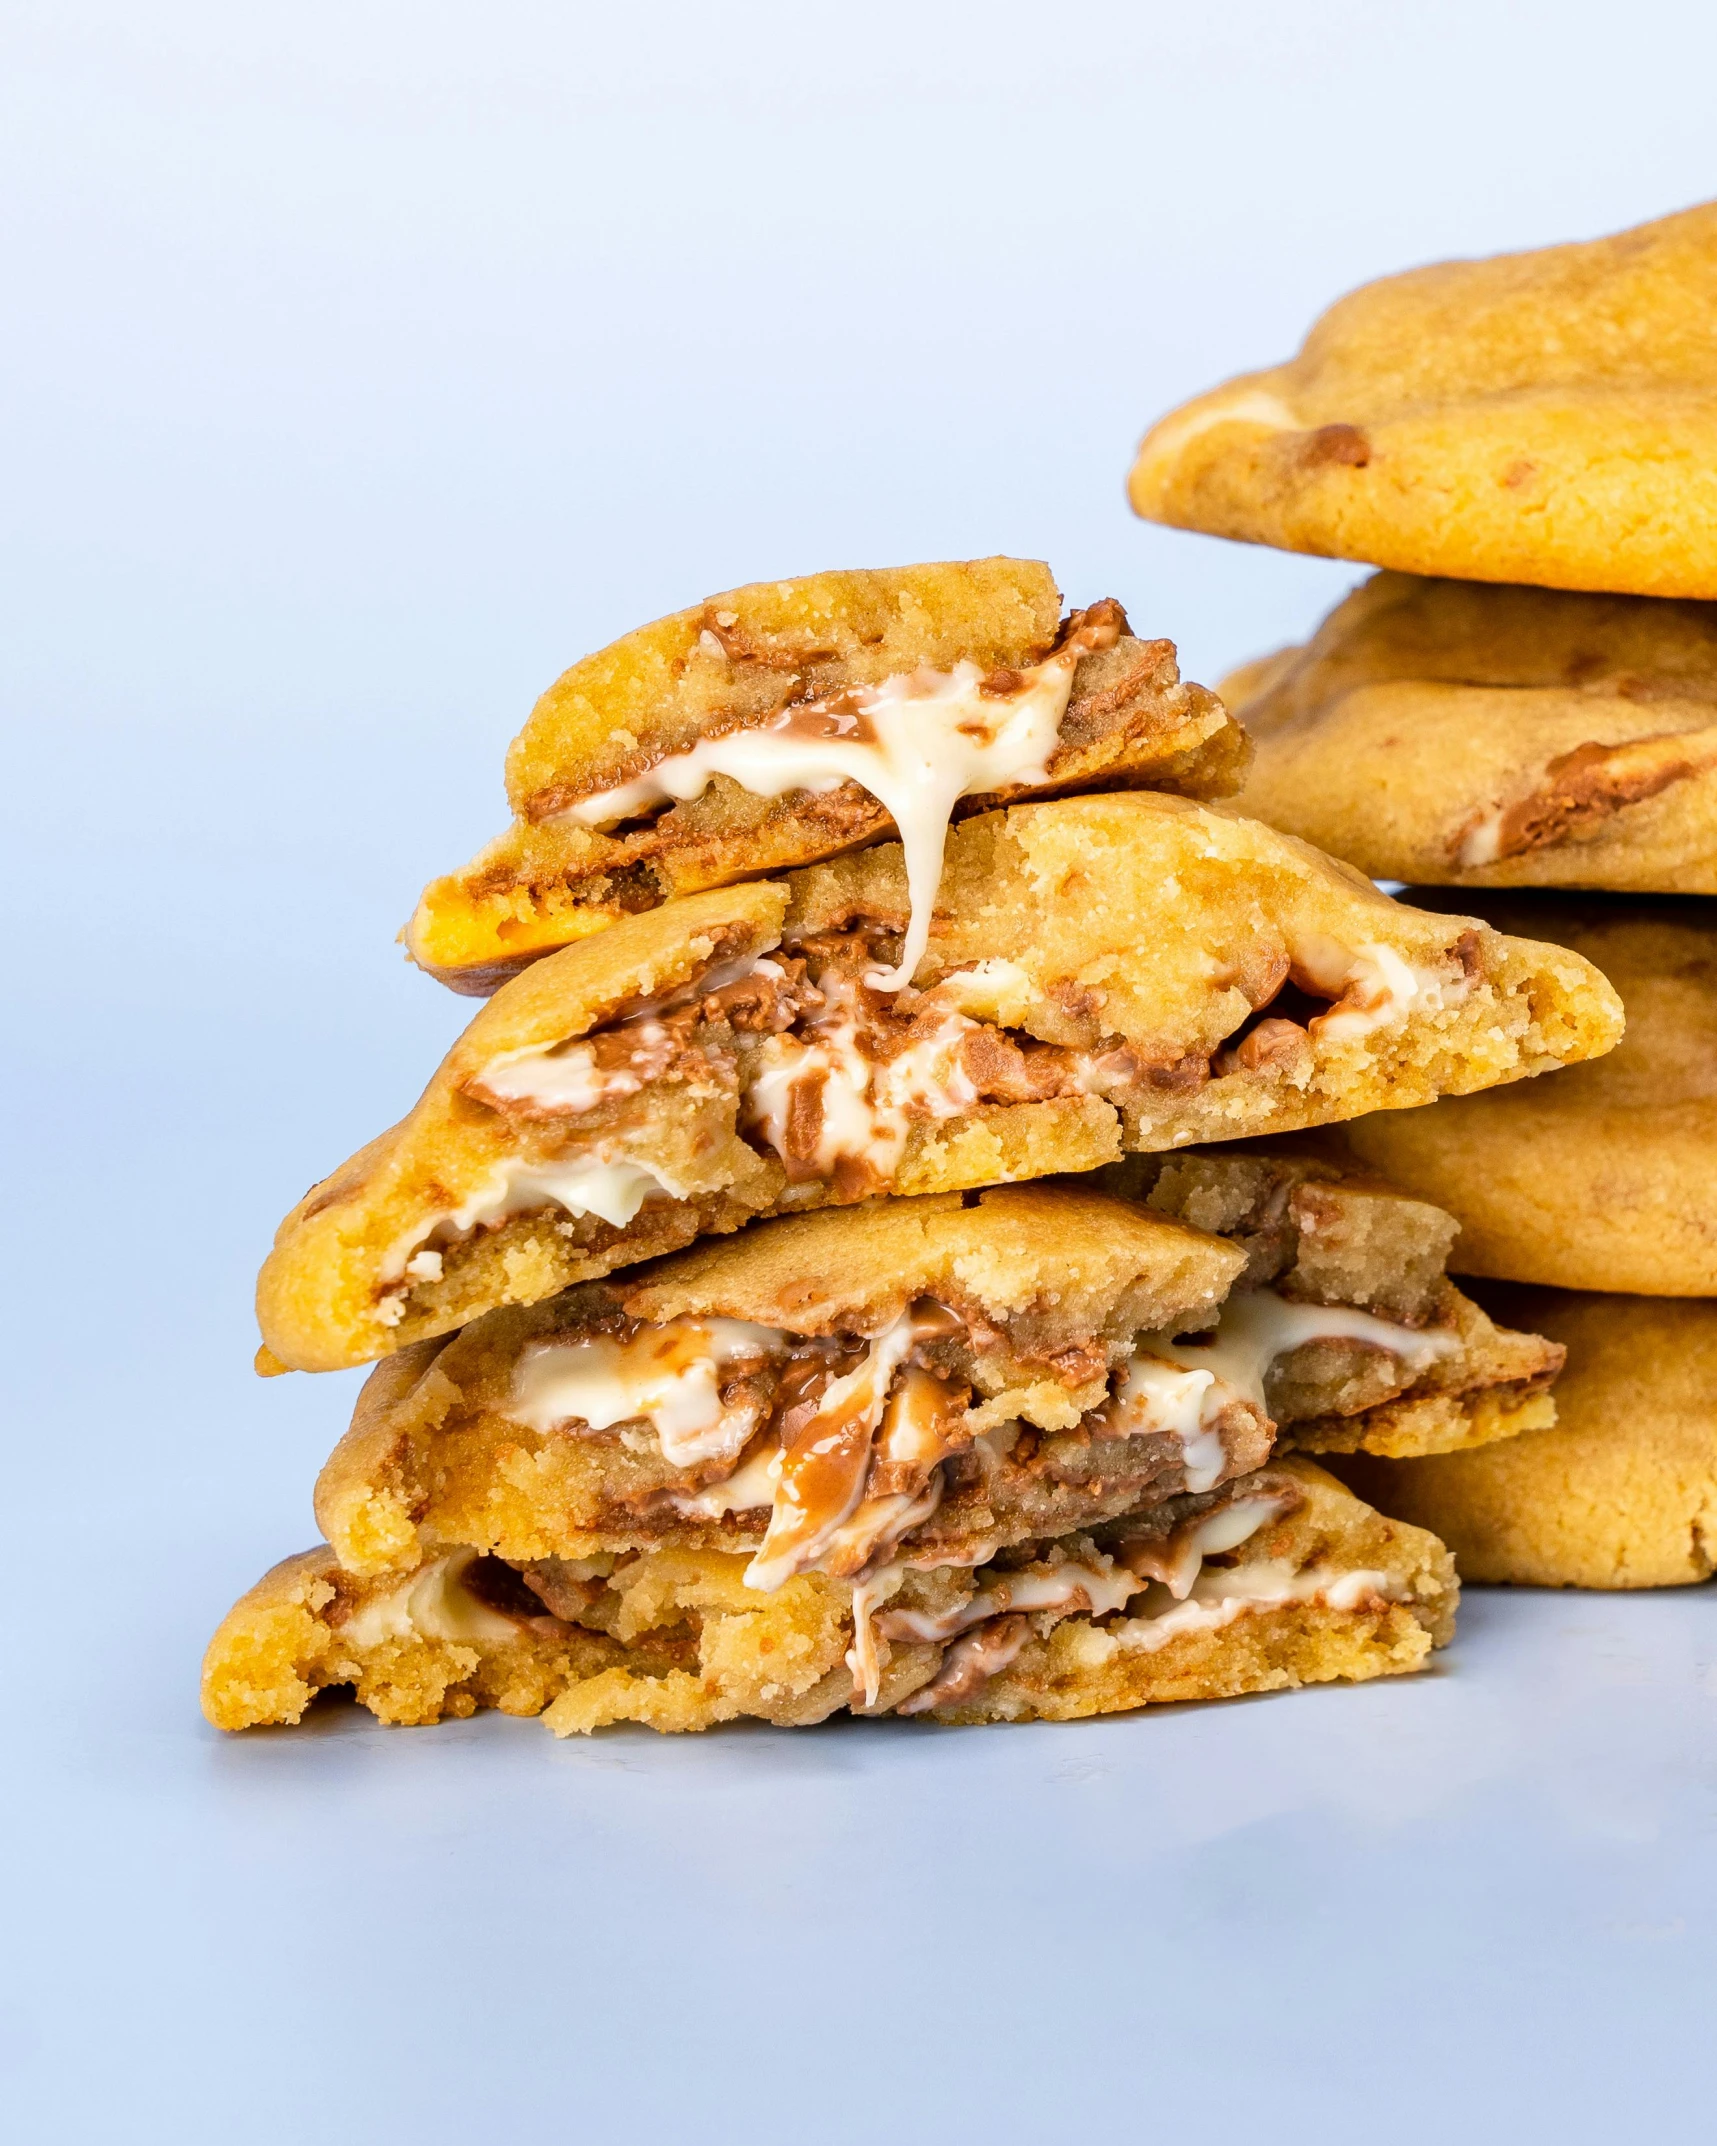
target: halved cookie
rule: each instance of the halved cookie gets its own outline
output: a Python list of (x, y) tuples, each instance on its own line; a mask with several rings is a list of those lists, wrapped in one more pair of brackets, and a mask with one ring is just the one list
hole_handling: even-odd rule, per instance
[(413, 1724), (469, 1715), (482, 1705), (544, 1717), (558, 1735), (634, 1720), (665, 1730), (699, 1729), (742, 1716), (801, 1726), (842, 1711), (908, 1714), (946, 1722), (1070, 1718), (1154, 1704), (1409, 1672), (1450, 1636), (1458, 1589), (1446, 1551), (1422, 1530), (1380, 1518), (1310, 1462), (1290, 1459), (1207, 1495), (1154, 1505), (1146, 1516), (1008, 1550), (981, 1567), (902, 1572), (860, 1612), (879, 1656), (870, 1700), (854, 1663), (860, 1647), (852, 1581), (804, 1573), (762, 1598), (745, 1586), (743, 1556), (718, 1550), (665, 1549), (602, 1560), (547, 1601), (501, 1561), (455, 1550), (403, 1577), (355, 1578), (322, 1549), (280, 1564), (228, 1614), (204, 1658), (203, 1710), (222, 1729), (299, 1720), (318, 1690), (347, 1684), (381, 1720)]
[(1484, 1451), (1405, 1461), (1351, 1460), (1340, 1465), (1357, 1490), (1392, 1514), (1433, 1529), (1448, 1542), (1465, 1580), (1604, 1589), (1671, 1586), (1708, 1580), (1717, 1568), (1717, 1303), (1573, 1293), (1490, 1285), (1486, 1296), (1502, 1316), (1525, 1318), (1567, 1346), (1557, 1426)]
[(1086, 1170), (1134, 1151), (1297, 1128), (1513, 1080), (1608, 1049), (1619, 1031), (1619, 1007), (1601, 976), (1575, 954), (1503, 939), (1482, 925), (1406, 909), (1319, 852), (1220, 809), (1142, 791), (1026, 806), (964, 822), (952, 832), (930, 943), (909, 990), (890, 989), (910, 905), (900, 846), (876, 847), (773, 881), (699, 894), (639, 916), (536, 964), (497, 994), (455, 1045), (412, 1114), (308, 1195), (282, 1226), (258, 1284), (264, 1370), (347, 1366), (772, 1212)]
[[(1501, 1331), (1441, 1276), (1447, 1217), (1284, 1156), (1267, 1190), (1249, 1159), (1171, 1161), (1152, 1198), (1197, 1207), (1227, 1192), (1228, 1240), (1075, 1182), (876, 1202), (771, 1222), (533, 1307), (495, 1311), (447, 1342), (426, 1341), (377, 1367), (316, 1490), (317, 1522), (349, 1571), (407, 1571), (453, 1547), (495, 1555), (548, 1579), (590, 1557), (670, 1547), (746, 1552), (748, 1585), (768, 1592), (803, 1571), (862, 1578), (891, 1562), (969, 1567), (1025, 1540), (1061, 1535), (1174, 1496), (1206, 1493), (1265, 1462), (1276, 1434), (1319, 1450), (1430, 1451), (1555, 1420), (1548, 1392), (1562, 1352), (1537, 1336)], [(1439, 1229), (1427, 1253), (1414, 1226), (1423, 1216)]]
[(1430, 575), (1664, 596), (1717, 598), (1717, 204), (1706, 204), (1611, 237), (1486, 260), (1444, 262), (1366, 285), (1325, 312), (1290, 363), (1237, 378), (1161, 420), (1143, 440), (1129, 483), (1133, 507), (1146, 518), (1209, 533)]
[(1422, 889), (1416, 899), (1480, 911), (1494, 926), (1567, 946), (1599, 964), (1621, 994), (1627, 1013), (1627, 1035), (1612, 1055), (1529, 1087), (1441, 1101), (1423, 1111), (1365, 1117), (1342, 1128), (1347, 1147), (1400, 1187), (1443, 1208), (1462, 1225), (1451, 1263), (1459, 1272), (1580, 1289), (1672, 1296), (1717, 1294), (1717, 914), (1708, 900), (1538, 893), (1443, 895)]
[(1243, 668), (1221, 688), (1257, 745), (1239, 808), (1330, 850), (1377, 878), (1472, 886), (1535, 885), (1712, 894), (1717, 891), (1717, 605), (1423, 579), (1385, 572), (1333, 610), (1309, 644)]
[(1171, 642), (1134, 637), (1121, 606), (1109, 599), (1062, 619), (1060, 595), (1044, 563), (994, 558), (870, 572), (834, 572), (741, 588), (639, 629), (573, 667), (542, 698), (507, 756), (513, 825), (463, 871), (430, 884), (405, 934), (412, 959), (455, 989), (483, 996), (529, 961), (676, 896), (810, 863), (897, 833), (906, 841), (915, 910), (927, 921), (948, 820), (1021, 798), (1146, 784), (1203, 798), (1232, 791), (1244, 767), (1246, 741), (1213, 694), (1180, 680)]

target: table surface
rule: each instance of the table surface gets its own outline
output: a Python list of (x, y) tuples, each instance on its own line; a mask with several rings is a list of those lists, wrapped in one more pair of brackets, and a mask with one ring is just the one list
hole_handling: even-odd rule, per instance
[[(351, 1705), (313, 1714), (307, 1728), (222, 1740), (193, 1716), (185, 1671), (207, 1621), (204, 1591), (187, 1583), (139, 1602), (104, 1643), (101, 1683), (36, 1705), (29, 1778), (6, 1789), (14, 1851), (6, 2036), (26, 2138), (96, 2137), (102, 2113), (131, 2106), (179, 2135), (265, 2139), (520, 2136), (545, 2119), (567, 2135), (777, 2142), (955, 2134), (1036, 2141), (1075, 2107), (1169, 2137), (1248, 2118), (1280, 2139), (1647, 2136), (1688, 2122), (1687, 2085), (1706, 2068), (1717, 1951), (1717, 1625), (1702, 1591), (1618, 1599), (1476, 1591), (1433, 1674), (1083, 1723), (966, 1731), (883, 1722), (660, 1739), (641, 1729), (558, 1743), (539, 1723), (484, 1717), (427, 1731), (387, 1731)], [(79, 1569), (54, 1625), (94, 1644), (102, 1574)]]
[(352, 1378), (254, 1380), (249, 1287), (273, 1223), (311, 1182), (403, 1111), (471, 1009), (406, 968), (392, 939), (418, 888), (499, 829), (502, 750), (536, 695), (575, 656), (706, 591), (822, 566), (1011, 552), (1050, 559), (1072, 601), (1114, 593), (1201, 678), (1307, 630), (1358, 570), (1145, 528), (1126, 514), (1121, 481), (1137, 432), (1187, 393), (1283, 355), (1336, 293), (1400, 265), (1617, 229), (1708, 192), (1717, 15), (1660, 1), (1526, 0), (1403, 11), (1347, 0), (1090, 0), (622, 8), (307, 0), (287, 13), (188, 0), (18, 0), (0, 24), (3, 495), (0, 499), (0, 913), (8, 934), (0, 1296), (9, 1546), (0, 2103), (29, 2142), (725, 2140), (1031, 2139), (1070, 2121), (1170, 2137), (1254, 2117), (1273, 2146), (1357, 2136), (1604, 2139), (1699, 2125), (1709, 2102), (1717, 1834), (1717, 1625), (1710, 1590), (1627, 1599), (1475, 1594), (1433, 1674), (1088, 1724), (958, 1732), (903, 1723), (568, 1742), (500, 1718), (403, 1733), (332, 1706), (300, 1731), (222, 1740), (195, 1711), (199, 1653), (229, 1601), (310, 1534), (309, 1486), (352, 1406)]

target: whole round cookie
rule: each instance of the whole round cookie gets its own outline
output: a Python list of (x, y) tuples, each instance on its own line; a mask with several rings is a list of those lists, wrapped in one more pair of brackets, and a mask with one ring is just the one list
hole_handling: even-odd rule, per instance
[(1493, 1288), (1486, 1299), (1499, 1317), (1523, 1321), (1567, 1345), (1569, 1361), (1557, 1387), (1558, 1426), (1468, 1452), (1406, 1461), (1351, 1460), (1340, 1463), (1342, 1475), (1367, 1499), (1392, 1516), (1434, 1531), (1453, 1551), (1463, 1580), (1602, 1588), (1659, 1587), (1710, 1579), (1717, 1545), (1717, 1304)]
[(1309, 643), (1233, 673), (1221, 690), (1254, 738), (1256, 757), (1238, 808), (1341, 856), (1376, 878), (1471, 886), (1539, 885), (1717, 894), (1717, 605), (1384, 574), (1375, 575), (1333, 610)]
[(1130, 480), (1131, 503), (1144, 518), (1223, 536), (1432, 575), (1666, 596), (1717, 597), (1717, 202), (1708, 203), (1612, 237), (1483, 260), (1440, 263), (1368, 284), (1328, 309), (1289, 363), (1234, 379), (1161, 420), (1144, 438)]
[(1473, 896), (1421, 890), (1411, 898), (1424, 906), (1475, 911), (1511, 933), (1576, 949), (1600, 967), (1622, 995), (1627, 1018), (1625, 1039), (1609, 1056), (1531, 1083), (1352, 1121), (1343, 1131), (1349, 1148), (1401, 1188), (1452, 1213), (1463, 1226), (1448, 1264), (1455, 1272), (1578, 1289), (1669, 1296), (1717, 1295), (1717, 913), (1708, 901), (1537, 893)]

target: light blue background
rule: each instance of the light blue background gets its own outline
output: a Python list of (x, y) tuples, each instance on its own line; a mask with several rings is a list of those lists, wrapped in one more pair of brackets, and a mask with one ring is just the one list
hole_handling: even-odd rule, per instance
[(1438, 1673), (1412, 1682), (989, 1735), (889, 1726), (558, 1744), (536, 1725), (489, 1719), (415, 1735), (337, 1711), (304, 1732), (222, 1741), (195, 1712), (199, 1650), (231, 1598), (311, 1533), (308, 1488), (353, 1399), (351, 1378), (253, 1380), (249, 1283), (274, 1221), (306, 1185), (405, 1107), (469, 1009), (406, 968), (392, 939), (418, 888), (501, 825), (500, 753), (539, 689), (581, 651), (717, 587), (816, 567), (1010, 550), (1049, 556), (1070, 595), (1117, 594), (1202, 677), (1309, 626), (1353, 572), (1143, 528), (1121, 500), (1135, 434), (1184, 393), (1288, 352), (1319, 307), (1358, 279), (1425, 259), (1596, 234), (1712, 193), (1717, 17), (1674, 5), (798, 5), (149, 5), (13, 0), (0, 27), (6, 931), (10, 952), (5, 1243), (10, 1500), (0, 2081), (24, 2140), (845, 2140), (1242, 2134), (1286, 2141), (1640, 2137), (1707, 2121), (1717, 1879), (1717, 1647), (1705, 1592), (1632, 1599), (1475, 1595)]

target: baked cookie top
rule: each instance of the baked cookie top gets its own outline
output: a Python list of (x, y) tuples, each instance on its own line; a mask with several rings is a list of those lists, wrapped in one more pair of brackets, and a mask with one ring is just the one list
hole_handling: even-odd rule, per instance
[(1671, 597), (1717, 598), (1717, 204), (1705, 204), (1611, 237), (1482, 260), (1441, 263), (1369, 283), (1329, 308), (1288, 363), (1237, 378), (1164, 418), (1144, 438), (1130, 478), (1130, 499), (1142, 517), (1193, 530), (1424, 574)]
[(1717, 605), (1423, 578), (1383, 572), (1338, 604), (1309, 643), (1246, 666), (1223, 682), (1223, 694), (1251, 733), (1257, 750), (1239, 807), (1349, 859), (1375, 878), (1469, 886), (1535, 885), (1717, 893)]
[(906, 841), (917, 909), (928, 916), (948, 820), (1020, 798), (1145, 784), (1199, 797), (1231, 792), (1244, 766), (1245, 738), (1210, 692), (1180, 680), (1172, 642), (1135, 636), (1119, 603), (1106, 599), (1064, 617), (1056, 584), (1043, 562), (996, 558), (872, 571), (831, 572), (735, 589), (639, 629), (576, 664), (544, 694), (507, 755), (507, 787), (514, 823), (467, 867), (427, 888), (404, 936), (413, 960), (457, 990), (483, 996), (529, 961), (676, 896), (811, 862), (896, 834)]
[(787, 876), (699, 894), (638, 916), (537, 963), (498, 992), (457, 1041), (411, 1114), (309, 1193), (283, 1224), (258, 1284), (265, 1368), (337, 1369), (772, 1213), (1088, 1170), (1130, 1151), (1293, 1129), (1515, 1079), (1608, 1049), (1621, 1028), (1615, 994), (1579, 956), (1500, 937), (1481, 924), (1404, 908), (1309, 846), (1218, 808), (1148, 791), (1020, 806), (960, 823), (952, 833), (928, 947), (908, 988), (891, 987), (912, 902), (900, 847), (876, 846)]
[(1497, 928), (1568, 946), (1602, 966), (1627, 1009), (1627, 1033), (1614, 1053), (1522, 1090), (1440, 1101), (1426, 1111), (1361, 1118), (1341, 1128), (1343, 1143), (1397, 1184), (1455, 1215), (1462, 1230), (1450, 1263), (1460, 1272), (1579, 1289), (1661, 1295), (1717, 1295), (1717, 923), (1709, 900), (1525, 892), (1470, 894), (1418, 889), (1413, 897), (1431, 905), (1477, 911)]

